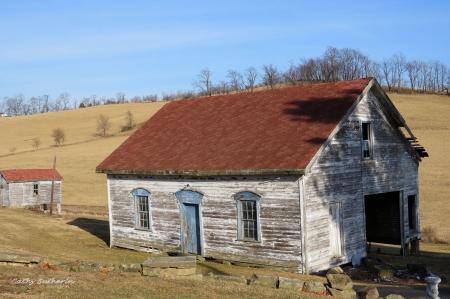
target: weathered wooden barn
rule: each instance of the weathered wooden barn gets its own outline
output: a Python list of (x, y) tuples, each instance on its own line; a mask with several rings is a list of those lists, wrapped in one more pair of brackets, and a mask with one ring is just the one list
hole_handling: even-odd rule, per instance
[[(51, 194), (53, 173), (53, 169), (20, 169), (16, 170), (0, 170), (0, 200), (1, 206), (31, 206), (49, 204), (51, 200)], [(63, 177), (55, 170), (54, 177), (54, 203), (57, 204), (58, 211), (60, 211), (62, 184)]]
[(141, 250), (155, 249), (196, 254), (239, 263), (265, 265), (308, 273), (351, 261), (353, 256), (366, 256), (366, 243), (375, 242), (401, 245), (406, 254), (409, 243), (417, 251), (420, 237), (418, 164), (426, 154), (422, 147), (414, 146), (416, 139), (395, 107), (375, 79), (368, 78), (351, 81), (329, 83), (176, 101), (167, 104), (95, 168), (97, 173), (107, 173), (110, 223), (110, 245)]

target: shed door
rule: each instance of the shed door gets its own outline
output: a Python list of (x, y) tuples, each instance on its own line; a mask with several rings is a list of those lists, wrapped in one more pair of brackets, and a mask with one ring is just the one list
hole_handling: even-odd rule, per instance
[(195, 204), (183, 203), (181, 208), (182, 208), (182, 218), (181, 229), (181, 246), (182, 252), (186, 253), (201, 254), (200, 231), (199, 205)]
[(343, 233), (342, 226), (342, 202), (333, 202), (329, 204), (330, 224), (330, 251), (333, 257), (337, 257), (341, 256), (343, 251), (342, 246), (343, 240), (342, 231)]

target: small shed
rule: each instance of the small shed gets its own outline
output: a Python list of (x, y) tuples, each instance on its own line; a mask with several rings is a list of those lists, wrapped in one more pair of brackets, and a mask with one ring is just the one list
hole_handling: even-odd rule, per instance
[(52, 169), (19, 169), (15, 170), (0, 170), (0, 202), (3, 207), (26, 206), (45, 205), (50, 204), (51, 200), (53, 174), (54, 176), (53, 202), (57, 204), (58, 214), (60, 213), (60, 209), (62, 189), (62, 182), (63, 178), (56, 169), (54, 173)]
[(417, 251), (420, 237), (418, 164), (427, 154), (385, 92), (374, 78), (328, 83), (183, 100), (168, 103), (131, 136), (96, 168), (96, 172), (107, 174), (111, 246), (148, 250), (154, 249), (190, 253), (246, 265), (263, 265), (305, 273), (313, 272), (349, 262), (366, 254), (367, 243), (374, 242), (400, 245), (406, 255), (409, 249)]

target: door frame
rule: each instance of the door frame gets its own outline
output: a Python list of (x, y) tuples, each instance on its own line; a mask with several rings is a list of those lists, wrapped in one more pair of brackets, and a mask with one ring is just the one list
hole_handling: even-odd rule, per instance
[(204, 244), (203, 231), (202, 208), (202, 204), (203, 194), (197, 191), (191, 190), (181, 190), (175, 193), (179, 203), (180, 217), (180, 248), (181, 252), (186, 253), (187, 249), (183, 245), (182, 239), (184, 232), (184, 227), (183, 223), (185, 218), (185, 204), (196, 205), (198, 209), (198, 213), (199, 217), (197, 225), (199, 226), (198, 244), (200, 247), (200, 255), (204, 257)]
[[(343, 218), (343, 201), (333, 201), (329, 203), (330, 228), (330, 253), (332, 254), (332, 258), (337, 258), (345, 256), (345, 242)], [(331, 248), (337, 251), (338, 252), (332, 252)], [(335, 219), (332, 217), (335, 216)]]

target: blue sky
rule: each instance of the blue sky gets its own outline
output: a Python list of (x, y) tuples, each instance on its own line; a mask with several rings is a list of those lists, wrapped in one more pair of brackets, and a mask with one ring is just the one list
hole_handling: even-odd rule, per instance
[(450, 1), (303, 1), (169, 1), (116, 1), (76, 0), (42, 1), (0, 0), (0, 98), (23, 93), (26, 98), (48, 94), (54, 99), (62, 92), (67, 92), (75, 99), (92, 95), (114, 97), (119, 91), (129, 96), (193, 90), (192, 81), (201, 70), (207, 67), (213, 72), (213, 81), (226, 80), (226, 72), (230, 69), (241, 71), (250, 66), (260, 69), (262, 65), (272, 63), (282, 70), (287, 68), (290, 60), (297, 62), (302, 58), (314, 58), (322, 55), (328, 46), (357, 49), (376, 61), (391, 57), (395, 52), (403, 52), (407, 60), (440, 61), (450, 67), (450, 17)]

